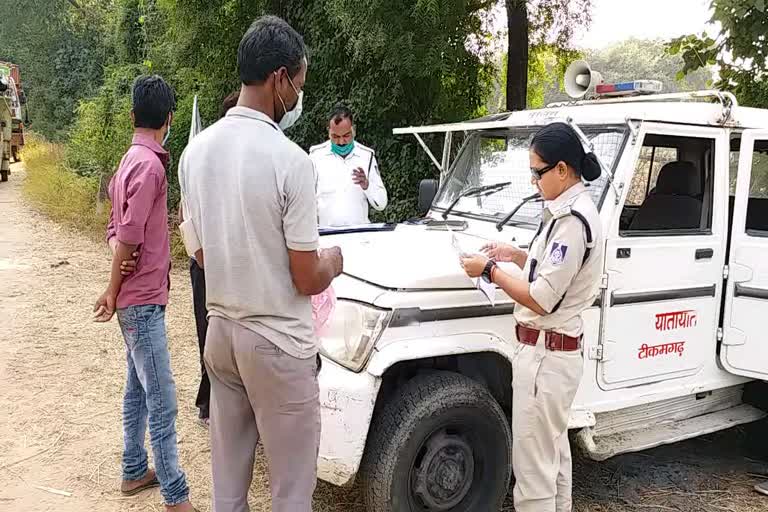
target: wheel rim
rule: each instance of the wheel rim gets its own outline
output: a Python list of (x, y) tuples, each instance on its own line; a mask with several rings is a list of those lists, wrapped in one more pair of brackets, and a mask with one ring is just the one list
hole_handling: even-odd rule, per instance
[(469, 493), (473, 483), (475, 468), (475, 455), (471, 444), (464, 432), (441, 429), (432, 434), (423, 444), (412, 467), (411, 494), (415, 502), (430, 511), (448, 511), (459, 505)]

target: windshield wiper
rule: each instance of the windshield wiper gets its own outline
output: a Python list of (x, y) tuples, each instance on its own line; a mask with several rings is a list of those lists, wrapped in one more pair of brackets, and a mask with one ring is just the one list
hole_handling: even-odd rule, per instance
[(502, 231), (504, 226), (509, 223), (510, 219), (525, 205), (530, 202), (536, 200), (542, 200), (539, 191), (533, 194), (522, 199), (522, 201), (508, 214), (500, 221), (496, 225), (497, 230)]
[(512, 182), (502, 182), (494, 184), (470, 188), (461, 193), (442, 214), (442, 218), (446, 220), (449, 214), (455, 207), (461, 199), (468, 197), (487, 196), (494, 194), (502, 190), (512, 184)]

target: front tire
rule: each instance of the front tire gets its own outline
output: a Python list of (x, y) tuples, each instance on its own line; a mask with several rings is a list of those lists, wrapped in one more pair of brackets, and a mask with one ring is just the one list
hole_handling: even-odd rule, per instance
[(506, 496), (511, 476), (511, 458), (512, 442), (510, 428), (503, 410), (485, 387), (473, 380), (459, 374), (441, 372), (416, 377), (403, 386), (390, 400), (374, 420), (363, 463), (361, 479), (368, 512), (461, 512), (498, 511)]

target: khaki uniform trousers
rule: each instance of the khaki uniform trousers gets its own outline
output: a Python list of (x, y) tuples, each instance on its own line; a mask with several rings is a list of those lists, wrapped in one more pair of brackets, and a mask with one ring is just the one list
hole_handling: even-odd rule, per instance
[(583, 373), (583, 356), (581, 350), (571, 352), (546, 350), (542, 332), (536, 347), (519, 343), (513, 362), (513, 467), (516, 480), (514, 491), (515, 512), (570, 512), (572, 508), (572, 461), (567, 428), (570, 409)]
[(316, 486), (317, 464), (320, 436), (320, 408), (317, 376), (318, 360), (314, 357), (305, 360), (292, 357), (281, 350), (267, 339), (227, 319), (210, 317), (204, 357), (211, 384), (210, 424), (214, 512), (249, 512), (248, 493), (252, 479), (256, 445), (261, 438), (268, 463), (273, 512), (311, 512), (313, 494)]

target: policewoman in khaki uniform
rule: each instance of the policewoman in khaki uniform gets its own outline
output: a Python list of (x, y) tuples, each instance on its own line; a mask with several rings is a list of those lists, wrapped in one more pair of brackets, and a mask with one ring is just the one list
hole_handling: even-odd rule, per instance
[[(513, 362), (513, 468), (516, 479), (514, 498), (516, 512), (571, 512), (572, 462), (567, 428), (570, 409), (583, 373), (582, 333), (583, 329), (582, 312), (591, 306), (599, 290), (602, 258), (602, 235), (598, 211), (583, 181), (593, 181), (601, 175), (600, 166), (594, 154), (586, 152), (576, 132), (566, 123), (553, 123), (541, 129), (533, 138), (530, 149), (530, 164), (533, 184), (537, 187), (546, 204), (541, 223), (527, 253), (506, 244), (490, 244), (484, 248), (485, 254), (462, 259), (462, 265), (470, 277), (481, 276), (503, 289), (516, 303), (514, 315), (518, 342)], [(511, 261), (523, 269), (523, 279), (510, 276), (495, 265), (497, 261)]]

